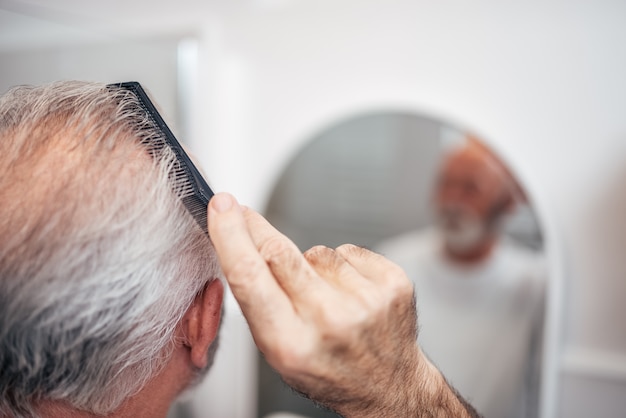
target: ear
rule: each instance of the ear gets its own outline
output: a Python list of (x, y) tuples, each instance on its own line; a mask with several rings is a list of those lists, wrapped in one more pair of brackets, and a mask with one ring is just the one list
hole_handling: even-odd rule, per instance
[(190, 356), (190, 360), (194, 366), (200, 369), (206, 367), (208, 361), (207, 354), (210, 346), (216, 338), (219, 327), (221, 316), (224, 289), (220, 280), (214, 279), (207, 284), (202, 292), (196, 296), (194, 301), (184, 316), (182, 322), (184, 335), (186, 336), (186, 344), (189, 348)]

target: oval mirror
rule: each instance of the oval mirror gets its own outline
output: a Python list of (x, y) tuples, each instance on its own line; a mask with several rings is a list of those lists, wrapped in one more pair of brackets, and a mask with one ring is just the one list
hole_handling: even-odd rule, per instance
[[(460, 127), (418, 114), (388, 111), (359, 115), (340, 122), (317, 134), (289, 162), (273, 189), (265, 213), (270, 222), (292, 239), (303, 251), (319, 243), (333, 248), (347, 242), (372, 248), (401, 265), (415, 285), (418, 303), (420, 333), (418, 339), (423, 349), (459, 392), (487, 418), (536, 416), (537, 412), (541, 361), (540, 351), (543, 322), (543, 291), (546, 278), (542, 235), (529, 198), (504, 161), (483, 142)], [(336, 416), (293, 394), (261, 357), (259, 364), (259, 416), (263, 417), (281, 411), (309, 417), (332, 417)]]

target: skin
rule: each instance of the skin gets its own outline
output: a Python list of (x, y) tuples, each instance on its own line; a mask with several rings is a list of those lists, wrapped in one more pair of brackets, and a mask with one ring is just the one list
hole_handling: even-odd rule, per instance
[[(447, 383), (442, 375), (427, 359), (417, 343), (416, 310), (413, 287), (401, 269), (380, 255), (352, 245), (344, 245), (335, 249), (315, 247), (302, 254), (294, 243), (274, 229), (265, 219), (252, 210), (239, 206), (234, 198), (227, 194), (217, 194), (211, 201), (208, 209), (210, 234), (228, 282), (249, 324), (255, 342), (268, 361), (281, 375), (286, 382), (301, 393), (347, 418), (400, 417), (477, 417), (476, 412)], [(209, 348), (217, 335), (223, 296), (223, 285), (214, 279), (197, 298), (186, 313), (177, 331), (178, 342), (169, 361), (160, 373), (109, 417), (118, 418), (144, 418), (165, 417), (171, 404), (194, 380), (198, 371), (207, 366)], [(44, 417), (96, 418), (90, 414), (74, 410), (63, 402), (43, 401), (37, 406)]]
[[(477, 417), (476, 413), (447, 383), (442, 375), (426, 358), (417, 343), (416, 311), (413, 287), (401, 269), (380, 255), (352, 245), (345, 245), (337, 248), (315, 247), (302, 254), (292, 242), (273, 228), (256, 212), (239, 206), (233, 197), (227, 194), (218, 194), (211, 200), (208, 213), (210, 234), (227, 279), (249, 324), (257, 346), (287, 383), (305, 395), (346, 417)], [(116, 418), (142, 418), (165, 417), (172, 402), (195, 378), (197, 371), (207, 367), (207, 353), (218, 332), (223, 293), (222, 283), (214, 279), (197, 298), (186, 313), (177, 331), (178, 342), (169, 362), (158, 375), (110, 416)], [(44, 401), (38, 406), (42, 415), (48, 417), (83, 418), (96, 416), (76, 410), (61, 402)]]
[(380, 255), (352, 245), (344, 245), (337, 248), (315, 247), (302, 254), (294, 243), (274, 229), (265, 219), (252, 210), (240, 206), (229, 194), (216, 194), (209, 204), (209, 231), (227, 280), (248, 322), (256, 345), (288, 384), (305, 395), (346, 417), (476, 417), (476, 413), (450, 387), (440, 373), (425, 357), (417, 343), (416, 311), (413, 287), (401, 269)]
[[(207, 284), (203, 292), (198, 295), (191, 306), (185, 314), (177, 331), (177, 342), (172, 355), (169, 361), (160, 373), (156, 376), (138, 393), (125, 402), (121, 407), (108, 417), (113, 418), (157, 418), (166, 416), (171, 405), (181, 393), (185, 389), (193, 382), (198, 372), (206, 367), (208, 360), (207, 353), (218, 332), (223, 294), (223, 284), (218, 280), (214, 280)], [(95, 415), (76, 410), (63, 402), (51, 401), (42, 401), (37, 407), (43, 417), (58, 418), (103, 418), (99, 415)]]
[[(121, 407), (106, 417), (111, 418), (165, 418), (171, 405), (181, 393), (196, 381), (199, 372), (208, 366), (209, 356), (209, 349), (217, 336), (221, 317), (224, 288), (220, 280), (211, 280), (206, 285), (203, 291), (198, 294), (184, 315), (176, 331), (174, 348), (171, 356), (160, 372), (154, 377), (136, 394), (123, 403)], [(67, 149), (73, 145), (63, 143), (79, 134), (58, 136), (49, 149), (44, 150), (51, 165), (66, 167), (65, 173), (79, 171), (84, 159), (76, 157), (69, 161)], [(42, 400), (35, 406), (41, 415), (47, 418), (102, 418), (102, 416), (76, 410), (65, 402)], [(123, 161), (124, 169), (117, 172), (130, 176), (139, 175), (149, 160), (143, 148), (120, 147), (119, 152), (122, 157), (118, 160), (112, 157), (113, 161)], [(76, 164), (76, 169), (66, 169), (71, 164)], [(46, 203), (37, 206), (45, 209)], [(106, 161), (106, 165), (112, 165), (111, 161)]]
[(512, 210), (513, 206), (513, 200), (511, 190), (511, 177), (502, 169), (502, 165), (490, 151), (476, 140), (470, 140), (467, 146), (450, 154), (444, 158), (438, 175), (438, 179), (433, 198), (435, 210), (441, 214), (446, 206), (455, 205), (478, 219), (485, 227), (487, 231), (483, 238), (471, 248), (462, 251), (456, 250), (445, 243), (444, 247), (446, 256), (454, 262), (468, 264), (479, 263), (489, 257), (499, 238), (499, 231), (494, 226), (494, 222), (504, 214)]

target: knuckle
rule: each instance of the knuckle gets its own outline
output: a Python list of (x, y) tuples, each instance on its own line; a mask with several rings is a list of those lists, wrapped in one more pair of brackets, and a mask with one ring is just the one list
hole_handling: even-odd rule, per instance
[(282, 258), (292, 250), (289, 242), (282, 237), (278, 236), (273, 236), (261, 243), (258, 249), (260, 254), (266, 261), (271, 262)]
[(349, 254), (361, 257), (366, 255), (366, 254), (370, 251), (365, 248), (352, 244), (346, 243), (348, 244), (343, 244), (337, 247), (336, 251), (342, 254)]
[(402, 268), (395, 264), (390, 263), (386, 268), (382, 279), (385, 284), (393, 289), (399, 289), (410, 284), (411, 283), (406, 274)]
[(314, 262), (328, 257), (328, 255), (332, 254), (333, 250), (323, 245), (316, 245), (305, 252), (304, 255), (305, 259), (310, 262)]
[(415, 289), (414, 284), (403, 274), (402, 278), (405, 280), (399, 280), (395, 283), (396, 293), (399, 297), (404, 298), (414, 298)]
[(341, 274), (344, 260), (334, 252), (336, 250), (323, 246), (315, 246), (308, 250), (304, 255), (307, 262), (319, 275), (329, 277), (331, 276), (336, 277)]
[(223, 272), (230, 279), (229, 281), (231, 286), (244, 285), (254, 280), (264, 272), (265, 266), (259, 259), (250, 257), (243, 257), (226, 271)]
[(406, 305), (411, 303), (415, 296), (415, 290), (413, 282), (409, 279), (405, 272), (398, 266), (394, 264), (390, 264), (382, 275), (381, 279), (377, 285), (376, 299), (377, 303), (389, 306)]
[(355, 248), (359, 248), (353, 244), (345, 243), (347, 244), (343, 244), (337, 247), (336, 248), (337, 251), (346, 252), (350, 252), (354, 250)]

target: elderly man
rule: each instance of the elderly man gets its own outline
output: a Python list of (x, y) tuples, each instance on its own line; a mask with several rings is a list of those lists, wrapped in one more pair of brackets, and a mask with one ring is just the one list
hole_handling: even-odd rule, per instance
[(146, 115), (133, 96), (97, 83), (63, 82), (40, 87), (17, 87), (0, 99), (0, 390), (0, 417), (164, 417), (173, 399), (200, 379), (210, 366), (217, 339), (223, 292), (216, 255), (249, 324), (258, 347), (291, 386), (346, 417), (475, 416), (472, 409), (449, 387), (440, 373), (425, 358), (416, 342), (415, 310), (412, 286), (402, 271), (379, 255), (351, 246), (312, 249), (304, 255), (254, 211), (240, 207), (230, 195), (218, 194), (209, 202), (208, 213), (211, 243), (173, 191), (170, 172), (175, 156), (170, 152), (154, 153), (150, 143), (156, 131), (146, 128)]
[(222, 292), (219, 266), (209, 240), (172, 194), (168, 173), (175, 155), (166, 152), (156, 159), (147, 152), (146, 138), (150, 135), (139, 126), (146, 116), (127, 94), (97, 85), (81, 83), (59, 83), (35, 88), (23, 87), (12, 90), (0, 100), (0, 271), (0, 416), (82, 417), (91, 414), (144, 417), (163, 416), (174, 399), (186, 387), (193, 383), (210, 365), (220, 317)]
[(415, 283), (420, 305), (420, 345), (450, 381), (487, 418), (531, 416), (536, 408), (531, 399), (531, 388), (536, 391), (537, 381), (530, 382), (536, 375), (536, 356), (542, 316), (541, 306), (544, 274), (542, 257), (504, 237), (502, 226), (504, 219), (514, 208), (521, 191), (501, 162), (483, 145), (473, 138), (444, 157), (433, 197), (438, 227), (424, 231), (414, 231), (381, 244), (377, 250), (400, 265)]

